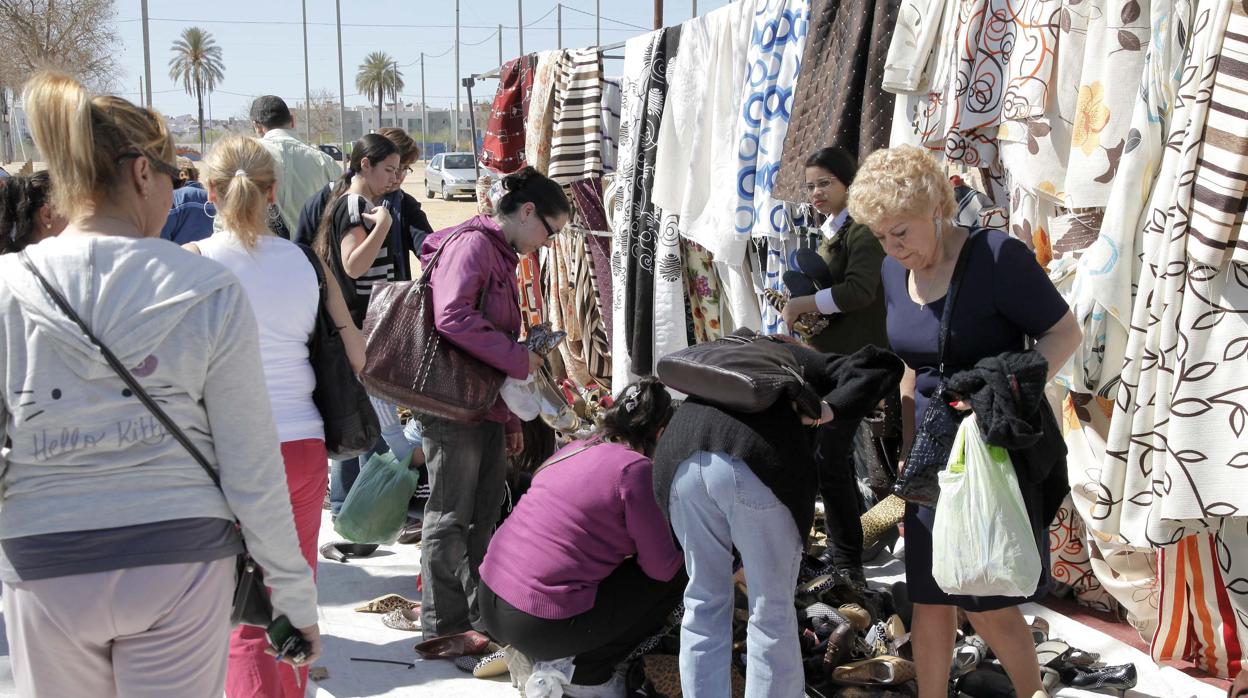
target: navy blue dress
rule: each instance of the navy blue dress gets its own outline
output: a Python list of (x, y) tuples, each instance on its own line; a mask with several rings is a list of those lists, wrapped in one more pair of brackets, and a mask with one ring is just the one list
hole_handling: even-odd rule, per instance
[[(1027, 337), (1036, 337), (1053, 327), (1068, 312), (1068, 306), (1029, 250), (1022, 242), (996, 230), (976, 230), (966, 244), (971, 245), (951, 320), (945, 368), (949, 375), (970, 368), (983, 358), (1024, 349)], [(929, 399), (939, 384), (938, 337), (944, 297), (922, 306), (912, 300), (908, 288), (909, 271), (894, 259), (887, 256), (881, 269), (887, 308), (887, 326), (890, 346), (916, 374), (915, 423), (920, 423)], [(989, 611), (1021, 604), (1043, 596), (1049, 587), (1049, 557), (1046, 531), (1037, 532), (1043, 572), (1036, 594), (1031, 597), (976, 597), (945, 594), (932, 576), (932, 541), (933, 509), (907, 504), (905, 520), (905, 562), (909, 595), (913, 602), (959, 606), (971, 612)]]

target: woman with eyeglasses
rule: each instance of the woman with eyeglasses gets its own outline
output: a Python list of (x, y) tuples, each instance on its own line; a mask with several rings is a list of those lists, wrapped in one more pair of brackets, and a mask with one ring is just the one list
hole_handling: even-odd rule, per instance
[[(114, 96), (91, 96), (74, 78), (44, 71), (27, 83), (23, 101), (35, 143), (47, 162), (53, 183), (51, 207), (70, 221), (62, 234), (0, 259), (0, 441), (11, 438), (11, 448), (0, 451), (0, 578), (3, 582), (3, 612), (17, 694), (32, 698), (71, 696), (166, 696), (218, 698), (224, 694), (238, 553), (245, 547), (263, 569), (276, 614), (285, 615), (313, 646), (299, 666), (310, 664), (320, 655), (316, 585), (299, 547), (274, 416), (264, 382), (257, 323), (243, 284), (225, 268), (157, 238), (168, 214), (176, 177), (173, 141), (160, 115)], [(67, 310), (55, 303), (58, 295), (120, 363), (116, 371)], [(140, 398), (146, 393), (187, 441), (177, 440)], [(184, 444), (202, 454), (211, 475)]]
[[(848, 188), (854, 179), (859, 164), (844, 148), (828, 147), (814, 152), (805, 163), (806, 190), (814, 207), (827, 218), (821, 229), (822, 238), (817, 257), (798, 258), (802, 273), (785, 275), (791, 297), (782, 314), (791, 327), (801, 314), (817, 312), (829, 317), (828, 327), (809, 341), (819, 351), (849, 355), (869, 344), (888, 349), (886, 313), (881, 273), (885, 252), (868, 227), (857, 223), (847, 213)], [(825, 522), (830, 546), (824, 558), (864, 587), (861, 506), (852, 458), (853, 440), (860, 423), (840, 420), (820, 429), (817, 463), (820, 476), (820, 493), (825, 509)]]
[[(543, 364), (543, 359), (517, 340), (521, 327), (516, 271), (520, 258), (543, 247), (568, 223), (572, 208), (561, 186), (529, 166), (503, 179), (504, 195), (499, 199), (494, 216), (476, 216), (457, 226), (428, 236), (420, 254), (424, 265), (445, 245), (430, 278), (435, 328), (444, 339), (475, 358), (518, 380), (528, 377)], [(421, 625), (426, 639), (482, 629), (478, 605), (479, 569), (499, 516), (504, 494), (507, 456), (524, 450), (520, 424), (500, 397), (483, 422), (463, 423), (418, 413), (431, 488), (424, 514), (421, 567), (423, 578)]]

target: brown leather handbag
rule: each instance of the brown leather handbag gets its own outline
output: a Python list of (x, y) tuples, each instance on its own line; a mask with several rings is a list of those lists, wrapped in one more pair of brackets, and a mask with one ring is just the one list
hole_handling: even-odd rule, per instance
[(468, 354), (444, 338), (435, 328), (433, 301), (429, 286), (431, 275), (446, 247), (461, 231), (446, 237), (418, 280), (405, 282), (379, 282), (374, 285), (363, 329), (366, 339), (366, 363), (360, 378), (370, 395), (417, 412), (461, 422), (480, 422), (497, 401), (505, 376), (502, 372)]

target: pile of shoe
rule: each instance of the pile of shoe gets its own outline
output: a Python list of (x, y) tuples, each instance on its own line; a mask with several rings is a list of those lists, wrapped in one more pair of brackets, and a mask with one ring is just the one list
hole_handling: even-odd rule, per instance
[[(1138, 675), (1134, 664), (1108, 666), (1101, 662), (1098, 655), (1075, 648), (1063, 641), (1049, 638), (1048, 622), (1038, 617), (1026, 617), (1033, 636), (1044, 690), (1052, 695), (1061, 685), (1089, 690), (1109, 690), (1121, 694), (1137, 685)], [(986, 645), (974, 632), (960, 611), (959, 639), (951, 669), (951, 695), (960, 698), (997, 698), (1015, 695), (1011, 681)]]

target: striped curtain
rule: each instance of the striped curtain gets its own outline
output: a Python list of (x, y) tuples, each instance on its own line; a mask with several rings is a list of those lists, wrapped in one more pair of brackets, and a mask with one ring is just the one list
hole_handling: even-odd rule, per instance
[(1158, 662), (1188, 660), (1210, 674), (1225, 678), (1234, 678), (1242, 668), (1245, 643), (1248, 638), (1248, 523), (1243, 518), (1223, 519), (1214, 531), (1187, 536), (1175, 544), (1162, 548), (1159, 558), (1161, 590), (1160, 622), (1152, 643), (1152, 658)]
[(603, 173), (602, 152), (602, 54), (595, 48), (564, 51), (557, 68), (553, 130), (548, 176), (563, 185), (587, 177), (601, 177)]

